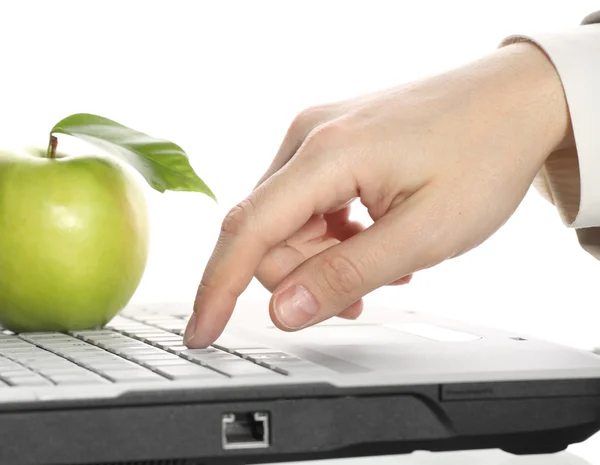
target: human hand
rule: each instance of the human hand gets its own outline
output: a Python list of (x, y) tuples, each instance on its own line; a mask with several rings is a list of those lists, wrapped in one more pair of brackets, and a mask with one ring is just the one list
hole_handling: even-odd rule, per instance
[[(220, 238), (205, 271), (184, 340), (191, 347), (204, 347), (215, 341), (231, 317), (236, 301), (254, 276), (273, 293), (269, 309), (274, 324), (286, 332), (301, 329), (335, 316), (357, 318), (362, 310), (362, 297), (381, 286), (408, 281), (413, 273), (462, 254), (488, 239), (513, 214), (549, 154), (565, 142), (571, 124), (560, 81), (549, 59), (534, 45), (522, 43), (504, 47), (487, 57), (459, 69), (415, 83), (344, 102), (313, 108), (302, 113), (292, 124), (273, 163), (249, 197), (230, 211), (223, 223)], [(358, 197), (375, 223), (366, 228), (349, 220), (350, 203)]]

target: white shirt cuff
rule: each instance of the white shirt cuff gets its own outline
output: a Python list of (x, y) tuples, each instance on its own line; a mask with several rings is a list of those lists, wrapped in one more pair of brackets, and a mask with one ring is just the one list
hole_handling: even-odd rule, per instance
[[(600, 23), (600, 11), (587, 17), (584, 21), (583, 25), (562, 31), (544, 34), (511, 36), (505, 40), (503, 44), (519, 41), (530, 41), (538, 45), (548, 56), (553, 63), (561, 79), (570, 112), (575, 141), (578, 164), (566, 162), (570, 169), (560, 167), (560, 161), (549, 167), (544, 176), (565, 178), (556, 180), (546, 179), (546, 187), (553, 188), (558, 192), (549, 192), (550, 196), (560, 204), (572, 204), (574, 212), (561, 211), (562, 219), (570, 226), (576, 228), (600, 227)], [(561, 189), (564, 190), (564, 201), (555, 198), (561, 196)], [(575, 199), (572, 203), (568, 197), (572, 197), (575, 191)]]

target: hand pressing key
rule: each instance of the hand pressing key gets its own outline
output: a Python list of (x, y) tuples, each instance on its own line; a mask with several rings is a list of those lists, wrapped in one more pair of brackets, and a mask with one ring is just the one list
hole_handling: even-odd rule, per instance
[[(559, 77), (549, 59), (534, 45), (522, 43), (509, 45), (476, 62), (439, 76), (344, 102), (309, 109), (298, 116), (290, 128), (274, 161), (252, 193), (225, 217), (220, 237), (205, 271), (185, 335), (186, 345), (196, 348), (208, 346), (218, 338), (232, 314), (236, 301), (254, 276), (273, 293), (269, 312), (275, 325), (285, 331), (296, 331), (335, 316), (357, 318), (362, 310), (362, 297), (381, 286), (409, 281), (411, 274), (462, 254), (488, 239), (515, 211), (550, 152), (569, 142), (570, 120)], [(374, 222), (368, 229), (349, 220), (350, 202), (359, 198)]]

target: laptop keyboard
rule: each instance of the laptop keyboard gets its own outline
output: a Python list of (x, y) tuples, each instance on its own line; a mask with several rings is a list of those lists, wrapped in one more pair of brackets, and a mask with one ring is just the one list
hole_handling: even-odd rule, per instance
[(103, 330), (79, 331), (68, 333), (46, 333), (0, 334), (0, 387), (38, 387), (58, 385), (95, 385), (109, 383), (131, 383), (170, 382), (182, 380), (215, 380), (242, 377), (278, 378), (319, 371), (319, 366), (285, 353), (254, 344), (245, 343), (234, 338), (221, 337), (211, 348), (190, 350), (183, 345), (182, 335), (186, 322), (180, 318), (158, 315), (144, 315), (134, 318), (116, 317)]

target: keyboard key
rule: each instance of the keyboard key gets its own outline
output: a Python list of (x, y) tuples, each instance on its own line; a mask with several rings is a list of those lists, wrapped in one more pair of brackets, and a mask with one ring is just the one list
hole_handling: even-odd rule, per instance
[(38, 356), (51, 355), (51, 353), (42, 349), (38, 348), (34, 346), (30, 346), (32, 347), (24, 348), (9, 349), (3, 350), (5, 349), (0, 349), (2, 351), (6, 353), (8, 357), (14, 359), (18, 357), (24, 357), (31, 356), (31, 354), (37, 354)]
[(25, 350), (18, 349), (11, 353), (10, 358), (25, 357), (30, 356), (35, 353), (39, 360), (44, 359), (46, 360), (51, 359), (60, 359), (60, 357), (49, 351), (40, 348), (34, 347), (33, 349)]
[(187, 350), (189, 350), (188, 347), (187, 347), (183, 345), (179, 346), (178, 344), (178, 346), (166, 347), (166, 351), (167, 350), (174, 353), (178, 355)]
[(6, 349), (0, 348), (0, 354), (7, 356), (11, 358), (15, 358), (18, 356), (23, 356), (34, 353), (39, 353), (36, 349), (35, 347), (26, 347), (22, 348)]
[(87, 356), (87, 357), (100, 356), (104, 356), (104, 351), (93, 348), (77, 348), (77, 350), (65, 349), (58, 349), (52, 352), (63, 357), (71, 359), (76, 359)]
[(126, 323), (127, 323), (131, 321), (130, 319), (122, 317), (123, 316), (117, 315), (107, 324)]
[(96, 340), (98, 341), (87, 339), (86, 341), (90, 346), (95, 347), (98, 349), (107, 350), (107, 347), (115, 343), (117, 341), (112, 341)]
[(37, 347), (33, 344), (23, 341), (12, 341), (2, 344), (0, 344), (0, 350), (4, 351), (5, 350), (13, 350), (31, 348), (35, 348)]
[(94, 355), (81, 355), (74, 360), (77, 364), (81, 365), (82, 364), (87, 366), (99, 364), (124, 364), (131, 363), (125, 358), (117, 355), (109, 354), (114, 356)]
[(20, 339), (14, 338), (15, 339), (7, 340), (0, 340), (0, 348), (6, 348), (25, 347), (30, 347), (34, 345), (30, 343)]
[(79, 346), (74, 346), (52, 347), (47, 348), (48, 351), (56, 354), (75, 353), (96, 353), (101, 354), (107, 352), (103, 349), (90, 344)]
[(138, 323), (138, 328), (135, 329), (135, 333), (138, 334), (150, 335), (154, 334), (155, 335), (163, 334), (166, 332), (165, 331), (159, 328), (153, 326), (145, 325), (139, 325)]
[(2, 371), (4, 369), (12, 367), (19, 364), (7, 359), (3, 359), (1, 360), (0, 361), (0, 371)]
[(125, 350), (138, 350), (152, 348), (148, 345), (140, 345), (143, 343), (135, 344), (136, 345), (128, 344), (116, 343), (112, 341), (108, 342), (104, 341), (105, 342), (99, 342), (95, 344), (104, 350), (109, 352), (114, 353)]
[(127, 335), (121, 333), (117, 331), (112, 331), (102, 334), (95, 334), (83, 335), (81, 338), (85, 340), (95, 341), (106, 340), (134, 340), (133, 338)]
[(71, 337), (67, 339), (60, 339), (38, 340), (35, 341), (36, 344), (42, 347), (51, 347), (56, 348), (60, 347), (81, 346), (89, 346), (90, 344), (79, 339)]
[(136, 382), (159, 381), (164, 380), (164, 378), (149, 370), (139, 368), (141, 369), (119, 370), (107, 370), (102, 373), (115, 382)]
[(53, 368), (57, 369), (74, 367), (72, 368), (78, 368), (78, 365), (72, 362), (57, 356), (54, 358), (49, 358), (43, 357), (37, 358), (33, 361), (28, 364), (29, 367), (35, 369), (49, 369)]
[(150, 336), (151, 337), (157, 336), (156, 332), (152, 332), (151, 332), (142, 331), (138, 333), (138, 332), (130, 334), (128, 337), (132, 339), (141, 341), (146, 342)]
[(137, 339), (128, 336), (124, 336), (120, 338), (105, 338), (97, 340), (89, 340), (91, 344), (104, 347), (120, 347), (129, 346), (133, 347), (137, 346), (139, 347), (148, 345)]
[(192, 362), (190, 362), (181, 358), (176, 357), (175, 359), (163, 360), (142, 360), (139, 362), (151, 368), (155, 368), (171, 366), (185, 366), (192, 365)]
[(0, 373), (0, 377), (5, 378), (19, 376), (28, 376), (32, 374), (34, 374), (34, 372), (24, 367), (20, 366), (12, 368), (1, 370)]
[(145, 324), (140, 322), (128, 319), (128, 320), (121, 321), (117, 322), (111, 322), (105, 326), (107, 327), (105, 328), (111, 328), (115, 327), (122, 328), (146, 328), (149, 326)]
[(74, 331), (70, 333), (74, 336), (79, 337), (96, 337), (109, 335), (113, 335), (118, 334), (113, 331), (107, 330), (84, 330), (82, 331)]
[(179, 341), (180, 344), (183, 344), (183, 339), (182, 337), (172, 333), (164, 332), (160, 334), (146, 334), (138, 336), (145, 341), (164, 342), (168, 342)]
[(74, 364), (73, 363), (74, 367), (53, 367), (38, 369), (41, 374), (48, 377), (60, 375), (79, 375), (83, 374), (92, 373), (90, 371), (84, 368)]
[(189, 355), (202, 354), (217, 353), (221, 353), (223, 352), (215, 348), (209, 347), (210, 348), (200, 349), (189, 349), (181, 353), (185, 356), (189, 354)]
[(133, 357), (142, 355), (161, 354), (165, 354), (165, 351), (154, 347), (148, 346), (143, 348), (133, 348), (127, 347), (123, 348), (115, 349), (115, 352), (120, 355), (129, 357), (129, 356)]
[(174, 333), (178, 333), (183, 331), (186, 327), (186, 323), (184, 322), (175, 322), (171, 323), (161, 323), (159, 326), (164, 329)]
[(222, 375), (212, 370), (190, 363), (186, 366), (164, 366), (156, 369), (158, 372), (167, 377), (174, 380), (196, 378), (223, 378)]
[(262, 345), (248, 339), (232, 335), (233, 334), (223, 333), (219, 338), (213, 345), (216, 348), (228, 351), (233, 351), (253, 349), (253, 350), (268, 349), (268, 348)]
[(133, 354), (132, 359), (139, 361), (157, 361), (180, 360), (184, 360), (176, 355), (164, 352), (163, 353), (149, 354)]
[(91, 349), (98, 350), (95, 346), (79, 340), (75, 339), (74, 341), (62, 341), (58, 343), (42, 343), (38, 342), (40, 348), (44, 349), (51, 352), (80, 349)]
[(147, 344), (143, 342), (130, 338), (127, 339), (127, 340), (104, 342), (103, 345), (107, 350), (118, 349), (127, 348), (125, 347), (132, 348), (145, 348), (152, 347)]
[(29, 333), (24, 333), (19, 336), (20, 338), (34, 340), (38, 340), (58, 338), (68, 338), (69, 336), (63, 333), (55, 332), (45, 332), (39, 333), (31, 332)]
[(116, 361), (124, 361), (123, 357), (108, 352), (100, 353), (93, 353), (81, 353), (76, 356), (77, 363), (113, 362)]
[(50, 376), (51, 381), (58, 385), (74, 385), (83, 384), (87, 385), (92, 384), (104, 384), (109, 382), (109, 381), (91, 373), (85, 373), (81, 374), (58, 374)]
[(34, 355), (25, 357), (15, 357), (16, 360), (22, 364), (28, 366), (28, 367), (32, 364), (30, 363), (35, 363), (39, 361), (37, 357), (35, 357), (35, 353)]
[(31, 372), (33, 370), (30, 370), (20, 365), (17, 365), (13, 366), (9, 366), (0, 368), (0, 377), (10, 374), (20, 373), (23, 374), (27, 374)]
[(277, 374), (278, 373), (246, 360), (240, 359), (239, 360), (213, 361), (206, 363), (209, 367), (217, 370), (230, 376), (264, 376)]
[(284, 361), (282, 360), (288, 361), (292, 361), (294, 360), (301, 361), (301, 359), (285, 353), (279, 352), (271, 352), (273, 353), (248, 354), (247, 357), (252, 360), (259, 361), (268, 361), (275, 360)]
[(94, 345), (105, 350), (128, 347), (144, 347), (142, 342), (127, 337), (127, 340), (121, 339), (117, 339), (90, 341), (89, 342)]
[(157, 327), (153, 325), (145, 325), (144, 329), (137, 330), (140, 334), (153, 335), (166, 335), (173, 334), (161, 328)]
[(134, 341), (136, 340), (124, 335), (116, 334), (112, 336), (90, 337), (86, 337), (82, 339), (87, 342), (94, 345), (101, 347), (105, 345), (109, 345), (112, 343), (127, 341)]
[(235, 353), (242, 355), (264, 354), (281, 353), (282, 353), (272, 348), (254, 349), (243, 348), (241, 349), (237, 349), (236, 348)]
[(9, 384), (15, 386), (23, 387), (28, 386), (51, 386), (52, 382), (41, 376), (34, 374), (29, 375), (13, 376), (7, 376), (3, 378)]
[(174, 353), (180, 354), (183, 350), (187, 349), (187, 347), (184, 348), (186, 349), (181, 349), (181, 347), (184, 347), (182, 343), (183, 342), (163, 342), (161, 343), (155, 343), (155, 346), (164, 351), (168, 351), (172, 348), (174, 349)]
[(175, 348), (177, 349), (182, 346), (183, 346), (183, 341), (181, 340), (177, 341), (173, 340), (169, 341), (147, 341), (154, 346), (164, 350), (167, 350), (171, 348)]
[(177, 341), (181, 344), (183, 339), (179, 336), (175, 335), (171, 333), (163, 333), (165, 334), (155, 335), (149, 335), (144, 337), (145, 340), (156, 342), (165, 341), (165, 342), (172, 341)]
[(167, 350), (172, 347), (179, 347), (183, 345), (183, 341), (181, 340), (177, 341), (175, 340), (171, 340), (169, 341), (146, 341), (150, 344), (151, 344), (156, 347), (160, 348), (164, 350)]
[(42, 348), (57, 348), (68, 347), (73, 345), (78, 346), (90, 346), (87, 343), (79, 339), (73, 338), (68, 339), (59, 339), (39, 340), (33, 341), (36, 345)]
[(132, 335), (132, 336), (136, 334), (139, 330), (139, 332), (147, 330), (160, 331), (159, 329), (152, 326), (147, 325), (143, 324), (135, 324), (137, 325), (133, 325), (119, 328), (119, 331), (125, 334)]
[(130, 370), (135, 369), (139, 367), (139, 365), (126, 361), (122, 363), (95, 363), (88, 366), (89, 369), (95, 372), (99, 373), (103, 373), (107, 371), (117, 371)]
[(181, 355), (186, 357), (187, 359), (195, 361), (202, 363), (214, 360), (242, 360), (239, 356), (225, 352), (219, 352), (204, 354), (186, 354), (187, 351), (181, 353)]
[(0, 370), (6, 367), (21, 366), (18, 362), (18, 357), (14, 356), (12, 360), (3, 361), (2, 365), (0, 366)]

